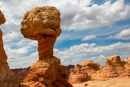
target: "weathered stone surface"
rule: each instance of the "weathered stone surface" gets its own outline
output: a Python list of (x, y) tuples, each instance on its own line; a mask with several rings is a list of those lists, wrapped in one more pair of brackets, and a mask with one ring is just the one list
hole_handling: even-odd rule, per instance
[(126, 69), (123, 65), (121, 61), (120, 56), (116, 55), (112, 56), (106, 59), (106, 65), (100, 72), (96, 72), (96, 73), (92, 75), (92, 79), (97, 80), (106, 80), (119, 77), (129, 77), (130, 75), (130, 70)]
[(36, 40), (38, 41), (38, 45), (39, 61), (38, 61), (31, 67), (28, 75), (25, 79), (23, 83), (21, 84), (22, 86), (39, 87), (72, 87), (72, 85), (71, 84), (67, 82), (67, 76), (65, 71), (65, 67), (61, 65), (60, 64), (60, 60), (57, 58), (53, 56), (53, 47), (55, 43), (57, 37), (61, 34), (60, 23), (61, 19), (60, 18), (60, 13), (55, 7), (51, 7), (47, 6), (48, 7), (37, 7), (25, 13), (23, 20), (21, 24), (21, 31), (25, 38), (32, 39), (32, 40)]
[(60, 23), (61, 19), (60, 18), (60, 14), (59, 9), (58, 11), (55, 7), (51, 7), (47, 6), (48, 7), (37, 7), (31, 10), (32, 11), (27, 11), (23, 18), (23, 20), (21, 24), (22, 25), (21, 27), (21, 31), (24, 36), (25, 37), (30, 39), (37, 40), (39, 39), (39, 35), (42, 39), (43, 37), (40, 36), (45, 35), (49, 35), (47, 36), (51, 35), (52, 37), (52, 35), (57, 37), (58, 36), (61, 34)]
[(4, 49), (3, 46), (2, 33), (1, 29), (0, 31), (0, 66), (7, 63), (7, 57)]
[(70, 73), (71, 71), (69, 78), (69, 80), (68, 81), (73, 84), (82, 83), (86, 81), (91, 80), (92, 77), (91, 76), (95, 73), (101, 69), (99, 64), (97, 63), (95, 63), (91, 60), (84, 60), (82, 64), (83, 65), (76, 64), (74, 68), (71, 68)]
[(4, 23), (5, 23), (6, 20), (2, 12), (1, 11), (0, 9), (0, 25)]
[(91, 60), (85, 60), (82, 64), (82, 69), (84, 69), (84, 71), (88, 73), (89, 77), (90, 76), (97, 71), (100, 70), (100, 64), (99, 63), (95, 63)]
[(122, 62), (125, 68), (130, 69), (130, 57), (123, 59)]
[(10, 69), (7, 63), (5, 64), (0, 66), (0, 87), (19, 87), (20, 83), (18, 79)]
[(82, 69), (82, 66), (78, 64), (77, 65), (76, 63), (75, 68), (71, 68), (70, 70), (70, 74), (68, 82), (72, 84), (82, 83), (91, 79), (89, 77), (87, 73), (87, 72), (84, 71), (84, 69)]
[(108, 58), (107, 57), (106, 63), (106, 67), (109, 66), (115, 66), (113, 67), (119, 66), (123, 66), (121, 61), (120, 56), (116, 55), (112, 56)]
[[(18, 79), (10, 69), (7, 62), (7, 56), (4, 50), (3, 45), (2, 35), (2, 31), (0, 29), (0, 87), (19, 87), (19, 85), (20, 83)], [(0, 12), (0, 25), (4, 23), (5, 21), (4, 15), (3, 15), (1, 11)]]

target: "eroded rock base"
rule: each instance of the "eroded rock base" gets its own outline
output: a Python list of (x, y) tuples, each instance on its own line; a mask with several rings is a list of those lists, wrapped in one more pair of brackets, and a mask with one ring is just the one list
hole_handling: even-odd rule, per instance
[(23, 83), (21, 83), (22, 86), (25, 87), (23, 86), (28, 87), (72, 87), (72, 85), (71, 84), (67, 82), (67, 77), (66, 73), (65, 68), (64, 66), (60, 65), (60, 60), (57, 58), (53, 56), (49, 56), (45, 58), (43, 58), (43, 59), (36, 62), (30, 69), (30, 71), (28, 75), (25, 79)]

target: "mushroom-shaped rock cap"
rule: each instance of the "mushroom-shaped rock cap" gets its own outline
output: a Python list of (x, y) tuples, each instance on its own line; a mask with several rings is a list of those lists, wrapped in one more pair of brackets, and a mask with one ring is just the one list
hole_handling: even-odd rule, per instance
[(60, 23), (61, 19), (60, 18), (60, 14), (59, 9), (58, 11), (55, 7), (51, 7), (48, 6), (44, 7), (38, 7), (34, 8), (31, 10), (26, 12), (22, 21), (21, 26), (21, 31), (24, 36), (25, 37), (29, 39), (36, 40), (38, 40), (39, 37), (44, 36), (42, 37), (47, 36), (53, 36), (57, 37), (61, 34)]
[(2, 12), (1, 11), (0, 9), (0, 25), (4, 23), (5, 23), (6, 20)]

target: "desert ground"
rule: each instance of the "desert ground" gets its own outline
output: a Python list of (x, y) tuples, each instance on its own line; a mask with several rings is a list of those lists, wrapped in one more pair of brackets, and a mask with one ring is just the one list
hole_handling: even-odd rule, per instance
[(81, 84), (73, 84), (73, 87), (130, 87), (130, 79), (128, 78), (116, 78), (118, 79), (113, 79), (105, 81), (88, 81)]

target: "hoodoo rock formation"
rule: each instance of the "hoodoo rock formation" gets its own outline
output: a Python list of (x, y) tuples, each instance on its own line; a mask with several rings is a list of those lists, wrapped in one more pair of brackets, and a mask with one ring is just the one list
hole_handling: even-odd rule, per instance
[(74, 68), (71, 68), (70, 73), (71, 71), (69, 78), (68, 82), (69, 80), (69, 82), (74, 84), (77, 83), (81, 83), (87, 81), (91, 79), (91, 75), (97, 71), (100, 70), (100, 65), (97, 63), (95, 63), (91, 60), (86, 60), (81, 64), (83, 65), (76, 64)]
[(121, 61), (120, 56), (116, 55), (112, 56), (106, 59), (106, 65), (101, 71), (96, 73), (93, 75), (92, 76), (94, 80), (106, 80), (119, 77), (129, 77), (130, 75), (130, 70), (125, 68), (123, 65), (123, 63)]
[(84, 69), (82, 69), (82, 66), (78, 64), (76, 64), (75, 67), (70, 69), (70, 75), (68, 81), (69, 83), (73, 84), (77, 84), (85, 82), (91, 79), (89, 77), (87, 73), (87, 72), (84, 71)]
[[(129, 64), (129, 57), (121, 61), (120, 56), (116, 55), (112, 56), (106, 59), (106, 63), (105, 67), (99, 67), (101, 66), (97, 63), (95, 63), (91, 60), (86, 60), (81, 64), (83, 65), (76, 64), (75, 67), (70, 69), (70, 73), (71, 71), (69, 78), (69, 80), (68, 81), (73, 84), (82, 83), (89, 80), (107, 80), (115, 78), (130, 78), (130, 70), (128, 66)], [(127, 64), (127, 68), (126, 66)]]
[[(10, 69), (7, 62), (7, 56), (4, 50), (3, 45), (2, 35), (2, 31), (0, 29), (0, 87), (19, 87), (20, 82), (19, 81), (18, 79)], [(6, 22), (4, 21), (6, 21), (4, 16), (2, 12), (0, 10), (0, 25), (4, 23)]]
[(65, 71), (65, 67), (62, 65), (60, 65), (60, 60), (54, 56), (53, 55), (53, 47), (55, 43), (57, 37), (61, 34), (60, 23), (61, 19), (60, 18), (60, 13), (55, 7), (51, 7), (47, 6), (45, 7), (37, 7), (31, 10), (26, 12), (26, 13), (24, 16), (23, 20), (21, 24), (21, 31), (25, 38), (31, 39), (33, 40), (37, 40), (38, 42), (38, 48), (39, 60), (32, 65), (30, 69), (29, 73), (21, 85), (33, 87), (72, 87), (72, 85), (71, 84), (67, 82), (67, 76)]
[(95, 63), (91, 60), (85, 60), (82, 64), (82, 68), (83, 68), (85, 72), (87, 72), (90, 77), (91, 77), (92, 74), (99, 70), (101, 69), (99, 68), (101, 68), (99, 63)]

